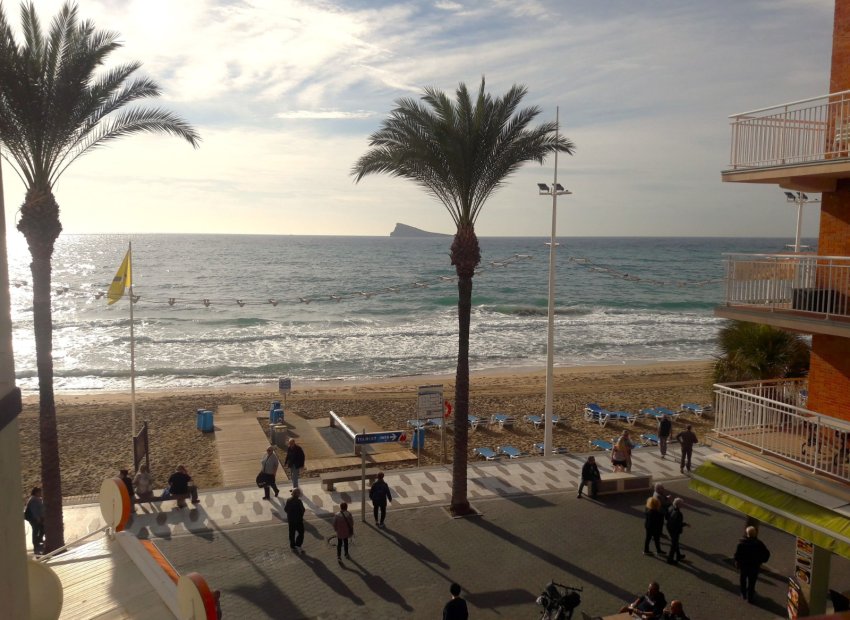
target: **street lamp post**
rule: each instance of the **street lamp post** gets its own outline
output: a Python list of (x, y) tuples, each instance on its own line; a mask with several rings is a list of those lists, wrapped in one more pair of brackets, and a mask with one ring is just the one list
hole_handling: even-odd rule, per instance
[[(552, 429), (554, 390), (554, 339), (555, 289), (555, 249), (557, 245), (556, 240), (556, 218), (557, 196), (572, 194), (557, 182), (558, 154), (556, 149), (555, 155), (553, 184), (551, 188), (544, 183), (538, 183), (539, 195), (552, 195), (552, 217), (549, 264), (548, 307), (547, 362), (544, 425), (544, 457), (551, 457), (553, 449)], [(559, 111), (556, 107), (556, 141), (559, 136)]]
[(795, 193), (787, 191), (785, 193), (787, 202), (795, 204), (797, 208), (797, 219), (796, 226), (795, 243), (793, 247), (795, 253), (799, 253), (801, 248), (801, 239), (802, 211), (804, 206), (808, 203), (819, 203), (820, 199), (809, 199), (805, 193), (799, 191)]

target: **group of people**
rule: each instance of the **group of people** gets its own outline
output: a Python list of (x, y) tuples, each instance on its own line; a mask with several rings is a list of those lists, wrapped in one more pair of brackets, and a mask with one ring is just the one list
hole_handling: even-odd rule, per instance
[[(261, 468), (257, 478), (257, 485), (264, 489), (264, 500), (270, 501), (270, 490), (274, 491), (275, 497), (279, 497), (279, 489), (276, 484), (277, 473), (281, 465), (274, 446), (269, 446), (261, 461)], [(293, 489), (297, 489), (301, 472), (305, 466), (306, 458), (303, 448), (297, 444), (294, 438), (290, 438), (288, 444), (283, 466), (289, 469)]]
[(685, 613), (682, 602), (678, 600), (671, 601), (668, 608), (665, 595), (661, 591), (658, 582), (652, 581), (649, 585), (647, 591), (643, 594), (638, 596), (633, 602), (622, 607), (619, 613), (627, 613), (644, 620), (660, 619), (667, 620), (690, 620)]
[(682, 498), (672, 498), (661, 483), (655, 483), (653, 495), (647, 499), (645, 511), (645, 535), (643, 553), (647, 555), (653, 555), (649, 547), (650, 541), (654, 542), (655, 552), (659, 555), (663, 554), (660, 541), (665, 525), (670, 539), (670, 547), (667, 554), (667, 563), (675, 565), (686, 556), (681, 553), (679, 542), (683, 529), (689, 525), (685, 522), (682, 510), (683, 502)]
[(673, 436), (672, 422), (669, 416), (665, 414), (659, 418), (657, 426), (657, 433), (659, 449), (662, 459), (666, 459), (668, 445), (671, 440), (679, 443), (681, 448), (680, 465), (680, 473), (684, 473), (686, 469), (690, 473), (693, 449), (694, 445), (698, 443), (698, 437), (694, 432), (691, 425), (686, 425), (686, 429)]
[(174, 499), (179, 507), (185, 507), (187, 496), (193, 504), (199, 503), (198, 489), (187, 469), (184, 465), (178, 465), (175, 471), (169, 477), (167, 485), (160, 497), (156, 497), (154, 481), (148, 466), (143, 464), (139, 468), (135, 476), (131, 478), (127, 469), (120, 469), (119, 477), (126, 487), (130, 498), (133, 503), (147, 502)]

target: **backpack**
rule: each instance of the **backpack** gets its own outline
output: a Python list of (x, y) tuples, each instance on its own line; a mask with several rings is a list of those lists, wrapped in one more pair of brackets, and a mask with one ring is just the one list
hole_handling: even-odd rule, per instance
[(30, 522), (33, 520), (33, 517), (30, 505), (31, 504), (27, 503), (24, 513), (24, 520)]

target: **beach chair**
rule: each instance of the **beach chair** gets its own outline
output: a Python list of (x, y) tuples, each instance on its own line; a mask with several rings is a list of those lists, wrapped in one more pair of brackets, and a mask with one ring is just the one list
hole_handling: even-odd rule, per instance
[(436, 417), (434, 418), (429, 418), (425, 420), (428, 427), (434, 427), (438, 429), (443, 427), (444, 419), (441, 417)]
[(612, 442), (599, 439), (594, 440), (590, 440), (589, 442), (591, 446), (597, 449), (605, 451), (610, 451), (614, 448)]
[(597, 422), (599, 425), (604, 427), (607, 423), (610, 417), (610, 412), (593, 403), (586, 404), (584, 411), (584, 417), (586, 421), (593, 422)]
[(497, 459), (499, 455), (492, 449), (485, 447), (474, 448), (473, 453), (477, 456), (479, 456), (483, 458), (488, 461)]
[(631, 426), (633, 426), (637, 420), (638, 416), (637, 414), (627, 412), (623, 411), (608, 411), (609, 420), (624, 422)]
[(489, 419), (473, 415), (468, 415), (468, 420), (470, 428), (473, 430), (477, 429), (477, 427), (482, 426), (487, 426), (489, 423)]
[[(568, 454), (567, 448), (563, 447), (552, 447), (552, 454), (558, 454), (556, 455), (564, 454)], [(534, 444), (533, 448), (538, 454), (543, 455), (544, 453), (544, 442)]]
[(490, 425), (498, 424), (500, 428), (504, 429), (506, 427), (512, 427), (514, 423), (515, 417), (505, 414), (498, 413), (493, 415), (490, 421)]
[(652, 433), (645, 433), (640, 436), (645, 445), (654, 446), (659, 445), (659, 439), (657, 435)]
[(540, 428), (544, 421), (542, 417), (538, 415), (526, 415), (523, 417), (524, 421), (528, 422), (533, 425), (536, 429)]
[(703, 414), (712, 410), (712, 405), (707, 405), (703, 406), (693, 403), (682, 403), (681, 408), (682, 412), (688, 413), (692, 413), (696, 417), (702, 417)]
[(412, 420), (407, 421), (408, 426), (413, 429), (419, 429), (427, 427), (428, 421), (426, 420)]
[(665, 415), (674, 421), (682, 412), (677, 412), (665, 407), (652, 407), (641, 410), (640, 415), (649, 418), (659, 419)]
[(511, 459), (518, 458), (525, 455), (520, 450), (512, 446), (497, 446), (496, 450), (500, 454), (507, 456)]

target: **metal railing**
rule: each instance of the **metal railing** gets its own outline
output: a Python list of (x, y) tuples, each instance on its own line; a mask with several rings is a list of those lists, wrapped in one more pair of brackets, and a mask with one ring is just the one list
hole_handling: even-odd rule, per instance
[(776, 310), (791, 310), (816, 314), (828, 318), (850, 318), (850, 257), (834, 256), (821, 256), (810, 254), (723, 254), (726, 264), (725, 306), (746, 306)]
[(850, 444), (850, 423), (805, 409), (802, 405), (806, 399), (807, 382), (802, 379), (782, 379), (782, 380), (719, 384), (713, 385), (716, 398), (715, 431), (719, 437), (725, 437), (750, 447), (761, 453), (774, 455), (815, 473), (826, 474), (850, 482), (850, 465), (848, 461), (848, 448)]
[(734, 170), (808, 163), (848, 157), (850, 153), (850, 90), (830, 94), (730, 116), (732, 137), (730, 159), (730, 168)]

